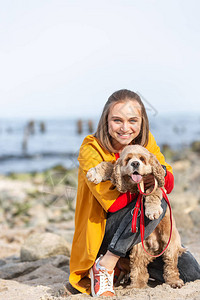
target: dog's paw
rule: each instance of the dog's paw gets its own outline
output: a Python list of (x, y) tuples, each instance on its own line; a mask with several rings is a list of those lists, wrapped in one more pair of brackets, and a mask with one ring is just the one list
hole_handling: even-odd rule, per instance
[(179, 279), (175, 280), (177, 281), (166, 282), (173, 288), (182, 288), (180, 287), (184, 286), (184, 284), (183, 280)]
[(160, 205), (158, 206), (153, 205), (149, 206), (146, 206), (145, 211), (145, 213), (146, 217), (150, 219), (151, 220), (158, 219), (161, 214), (162, 214), (163, 210), (161, 206)]
[(90, 171), (89, 169), (86, 175), (87, 179), (92, 182), (96, 184), (100, 183), (102, 180), (101, 174), (100, 176), (98, 173), (97, 173), (95, 168), (91, 168)]

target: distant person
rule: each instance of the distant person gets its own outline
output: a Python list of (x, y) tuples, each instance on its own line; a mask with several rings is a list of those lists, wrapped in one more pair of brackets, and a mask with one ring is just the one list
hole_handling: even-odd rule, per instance
[[(149, 129), (149, 123), (145, 108), (139, 96), (135, 93), (126, 89), (117, 91), (111, 95), (106, 103), (101, 116), (96, 133), (85, 138), (81, 146), (78, 159), (80, 164), (79, 169), (77, 198), (75, 216), (75, 230), (71, 252), (70, 267), (70, 274), (68, 286), (69, 290), (74, 288), (82, 293), (90, 294), (92, 291), (92, 296), (114, 296), (113, 282), (114, 270), (120, 257), (125, 257), (129, 254), (130, 246), (123, 234), (123, 227), (120, 234), (116, 235), (115, 233), (122, 223), (125, 212), (130, 211), (133, 207), (135, 199), (128, 197), (128, 193), (120, 194), (110, 181), (102, 182), (96, 185), (87, 180), (86, 175), (88, 170), (103, 161), (112, 161), (117, 159), (125, 146), (132, 144), (138, 144), (146, 147), (149, 151), (155, 155), (165, 170), (165, 188), (168, 194), (172, 191), (174, 184), (174, 179), (171, 166), (166, 161)], [(179, 259), (178, 267), (180, 272), (180, 276), (184, 282), (192, 281), (200, 278), (200, 267), (194, 257), (187, 250)], [(152, 264), (149, 270), (150, 276), (163, 282), (162, 269), (162, 259), (158, 258)], [(163, 198), (162, 203), (163, 212), (157, 220), (150, 221), (144, 231), (150, 235), (165, 214), (167, 204)], [(154, 184), (154, 179), (153, 175), (149, 175), (144, 179), (145, 187), (150, 189)], [(138, 233), (132, 233), (133, 241)], [(92, 278), (90, 282), (89, 274), (89, 270)], [(115, 235), (115, 241), (112, 240)]]

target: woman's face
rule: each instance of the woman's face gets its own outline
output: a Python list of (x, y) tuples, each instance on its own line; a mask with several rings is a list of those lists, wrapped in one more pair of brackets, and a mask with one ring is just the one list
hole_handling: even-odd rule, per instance
[(112, 106), (108, 115), (108, 131), (112, 138), (112, 145), (114, 149), (120, 152), (121, 152), (126, 145), (130, 144), (132, 140), (133, 140), (139, 135), (141, 127), (142, 119), (141, 112), (141, 108), (137, 101), (131, 100), (130, 100), (126, 102), (122, 102), (115, 104), (113, 107)]

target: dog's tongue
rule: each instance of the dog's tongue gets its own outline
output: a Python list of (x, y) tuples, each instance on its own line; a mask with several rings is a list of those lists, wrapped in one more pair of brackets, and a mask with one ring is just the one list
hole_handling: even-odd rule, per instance
[(131, 176), (133, 181), (137, 182), (138, 183), (142, 180), (142, 176), (138, 174), (139, 175), (133, 174)]

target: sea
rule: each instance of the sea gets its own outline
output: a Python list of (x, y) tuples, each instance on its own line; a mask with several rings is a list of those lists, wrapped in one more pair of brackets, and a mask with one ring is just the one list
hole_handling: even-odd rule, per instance
[[(40, 172), (60, 164), (67, 168), (72, 168), (78, 166), (77, 158), (80, 146), (85, 136), (95, 132), (98, 123), (99, 117), (93, 117), (82, 119), (73, 118), (47, 119), (44, 120), (40, 119), (31, 120), (23, 119), (0, 119), (0, 174), (4, 174), (30, 172)], [(200, 141), (200, 113), (171, 113), (169, 114), (159, 114), (149, 116), (150, 125), (150, 129), (155, 138), (157, 143), (161, 148), (165, 144), (169, 145), (172, 149), (181, 151), (184, 147), (188, 147), (193, 141)]]

